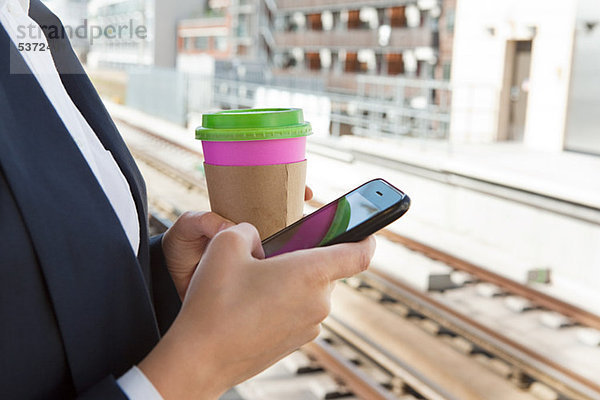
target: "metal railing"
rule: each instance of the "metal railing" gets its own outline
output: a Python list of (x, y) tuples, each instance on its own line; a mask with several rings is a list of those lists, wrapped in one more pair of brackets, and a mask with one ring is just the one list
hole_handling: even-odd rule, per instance
[(230, 109), (263, 106), (258, 94), (263, 92), (280, 93), (282, 105), (289, 105), (289, 99), (303, 95), (308, 99), (316, 97), (327, 100), (329, 104), (328, 111), (329, 129), (332, 135), (352, 134), (365, 136), (400, 135), (443, 139), (447, 139), (449, 131), (451, 90), (449, 82), (410, 79), (357, 76), (359, 89), (357, 94), (336, 93), (313, 87), (297, 85), (291, 80), (285, 86), (275, 79), (275, 83), (268, 82), (246, 81), (237, 79), (199, 75), (188, 75), (188, 88), (207, 87), (212, 86), (212, 91), (189, 90), (188, 112), (198, 114), (206, 111), (206, 103), (202, 101), (202, 107), (196, 107), (198, 92), (211, 99), (213, 109)]
[(245, 76), (241, 76), (234, 69), (222, 70), (214, 75), (191, 74), (173, 70), (148, 68), (126, 72), (126, 105), (185, 126), (192, 120), (196, 122), (199, 115), (210, 110), (261, 107), (298, 107), (304, 109), (305, 116), (316, 128), (319, 135), (353, 135), (375, 137), (409, 137), (440, 140), (447, 140), (450, 135), (450, 121), (452, 120), (453, 135), (468, 141), (473, 137), (491, 136), (499, 120), (498, 88), (481, 85), (463, 85), (456, 87), (445, 81), (384, 77), (373, 75), (349, 75), (347, 79), (356, 79), (356, 89), (351, 92), (335, 92), (326, 89), (325, 81), (318, 78), (298, 76), (275, 76), (258, 69), (247, 70)]

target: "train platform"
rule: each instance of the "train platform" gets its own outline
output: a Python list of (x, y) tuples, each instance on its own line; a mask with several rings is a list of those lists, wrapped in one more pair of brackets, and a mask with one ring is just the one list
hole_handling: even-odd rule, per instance
[(567, 202), (579, 206), (600, 210), (600, 156), (571, 152), (544, 152), (530, 149), (521, 144), (508, 142), (502, 142), (490, 144), (456, 144), (443, 141), (403, 138), (372, 138), (344, 136), (337, 138), (313, 138), (316, 144), (352, 153), (357, 157), (377, 157), (384, 161), (396, 162), (435, 173), (450, 174), (492, 184)]

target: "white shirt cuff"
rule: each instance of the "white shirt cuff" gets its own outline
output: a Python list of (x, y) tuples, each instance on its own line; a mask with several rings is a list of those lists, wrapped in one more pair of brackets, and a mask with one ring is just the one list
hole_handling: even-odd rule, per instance
[(140, 369), (134, 366), (116, 381), (121, 389), (130, 400), (164, 400), (160, 394)]

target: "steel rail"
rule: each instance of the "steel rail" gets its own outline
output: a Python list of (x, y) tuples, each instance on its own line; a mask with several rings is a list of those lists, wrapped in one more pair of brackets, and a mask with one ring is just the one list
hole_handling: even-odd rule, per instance
[(508, 292), (528, 299), (537, 305), (559, 313), (568, 317), (574, 321), (582, 325), (595, 328), (600, 330), (600, 316), (556, 298), (541, 292), (535, 289), (502, 276), (465, 260), (399, 234), (385, 229), (378, 234), (394, 243), (400, 244), (409, 249), (420, 253), (430, 258), (441, 262), (455, 269), (463, 271), (468, 273), (483, 281), (495, 284)]
[[(528, 286), (502, 276), (475, 264), (410, 238), (387, 229), (382, 229), (376, 234), (394, 243), (399, 244), (409, 249), (424, 255), (434, 260), (439, 261), (455, 269), (466, 272), (483, 281), (491, 283), (498, 286), (508, 292), (528, 299), (537, 305), (559, 313), (568, 317), (579, 324), (593, 328), (600, 329), (600, 316), (569, 303), (548, 295)], [(318, 209), (325, 205), (317, 201), (311, 200), (309, 205)]]
[(318, 339), (303, 346), (302, 349), (316, 360), (316, 362), (332, 375), (338, 377), (351, 390), (354, 395), (366, 400), (392, 400), (398, 398), (390, 393), (391, 392), (383, 387), (375, 380), (357, 366), (337, 352), (336, 350), (323, 339)]
[(447, 391), (432, 380), (418, 371), (412, 366), (397, 358), (379, 344), (375, 343), (364, 335), (348, 326), (334, 315), (331, 315), (322, 323), (328, 330), (342, 338), (346, 342), (366, 355), (370, 360), (402, 381), (428, 400), (461, 400)]
[(381, 290), (387, 295), (402, 302), (417, 312), (435, 321), (448, 330), (471, 341), (482, 349), (507, 361), (535, 379), (552, 387), (573, 399), (600, 399), (600, 385), (576, 373), (482, 324), (423, 293), (394, 277), (376, 268), (372, 268), (367, 272), (361, 274), (366, 283)]

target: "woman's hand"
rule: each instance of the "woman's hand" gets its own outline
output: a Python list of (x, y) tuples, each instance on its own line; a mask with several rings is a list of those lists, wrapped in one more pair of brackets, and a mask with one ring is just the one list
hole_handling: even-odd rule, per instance
[(313, 193), (312, 189), (308, 186), (305, 186), (305, 190), (304, 199), (306, 201), (310, 201), (313, 197)]
[[(174, 282), (180, 298), (183, 299), (187, 290), (190, 280), (209, 242), (219, 231), (235, 225), (234, 223), (212, 212), (187, 212), (180, 216), (173, 226), (164, 234), (162, 241), (162, 246), (168, 269)], [(306, 202), (313, 198), (313, 191), (306, 185), (304, 196)]]
[(179, 217), (172, 227), (167, 230), (162, 239), (162, 246), (167, 266), (180, 298), (184, 298), (191, 278), (199, 263), (210, 240), (219, 232), (235, 224), (213, 212), (186, 212)]
[(288, 253), (265, 259), (259, 235), (253, 226), (243, 223), (224, 230), (217, 234), (208, 246), (191, 280), (180, 313), (167, 333), (155, 348), (140, 364), (140, 368), (166, 400), (192, 398), (215, 399), (230, 387), (254, 375), (317, 336), (320, 323), (329, 313), (331, 291), (336, 280), (354, 275), (366, 269), (374, 252), (375, 243), (372, 237), (358, 243), (349, 243)]

